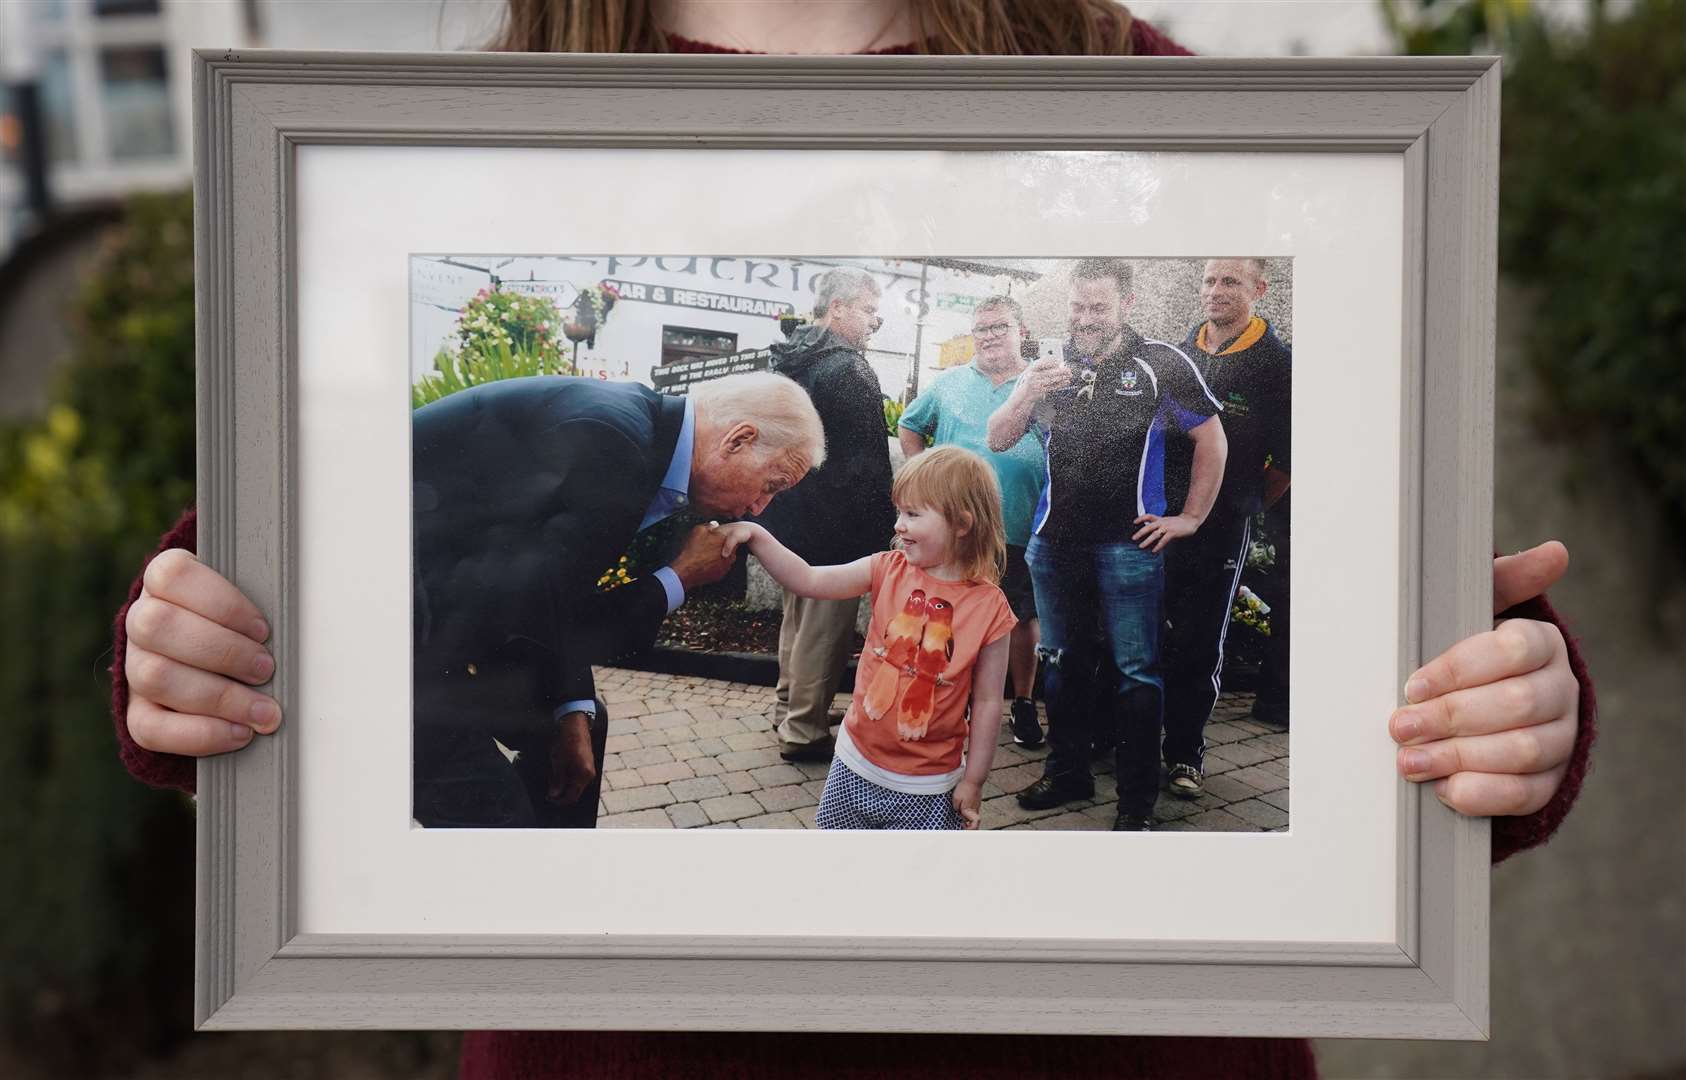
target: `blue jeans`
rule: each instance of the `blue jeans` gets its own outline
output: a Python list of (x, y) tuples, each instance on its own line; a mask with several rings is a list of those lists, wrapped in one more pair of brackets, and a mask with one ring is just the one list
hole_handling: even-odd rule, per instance
[[(1159, 635), (1164, 577), (1163, 556), (1139, 549), (1134, 543), (1078, 544), (1051, 542), (1033, 536), (1027, 551), (1041, 625), (1041, 644), (1037, 651), (1043, 663), (1049, 722), (1046, 774), (1076, 783), (1088, 781), (1092, 745), (1115, 746), (1120, 813), (1150, 817), (1158, 787), (1163, 688), (1159, 665)], [(1103, 643), (1117, 674), (1115, 686), (1102, 688), (1093, 685)]]

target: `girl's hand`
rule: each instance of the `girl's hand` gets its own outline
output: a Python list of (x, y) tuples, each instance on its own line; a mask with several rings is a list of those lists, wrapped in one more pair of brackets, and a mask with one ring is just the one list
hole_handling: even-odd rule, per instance
[(730, 522), (725, 524), (711, 523), (709, 529), (722, 540), (721, 558), (732, 558), (739, 546), (752, 543), (758, 527), (750, 522)]
[(272, 734), (282, 719), (277, 701), (251, 688), (272, 678), (275, 662), (264, 645), (270, 630), (255, 606), (236, 587), (184, 549), (170, 549), (155, 557), (144, 572), (142, 593), (127, 611), (125, 669), (130, 695), (126, 718), (131, 737), (145, 750), (199, 757), (231, 751), (249, 744), (254, 732)]
[(954, 809), (963, 821), (963, 828), (967, 830), (977, 830), (981, 817), (981, 784), (962, 779), (953, 791), (951, 796)]
[[(1494, 630), (1461, 641), (1419, 669), (1406, 683), (1407, 704), (1390, 717), (1390, 734), (1399, 743), (1398, 768), (1404, 777), (1415, 782), (1434, 781), (1437, 796), (1450, 808), (1467, 815), (1527, 815), (1549, 803), (1564, 778), (1578, 729), (1579, 686), (1570, 669), (1563, 637), (1554, 624), (1513, 618), (1499, 623)], [(1539, 595), (1566, 572), (1568, 555), (1562, 543), (1552, 541), (1514, 556), (1496, 558), (1494, 569), (1494, 614)]]

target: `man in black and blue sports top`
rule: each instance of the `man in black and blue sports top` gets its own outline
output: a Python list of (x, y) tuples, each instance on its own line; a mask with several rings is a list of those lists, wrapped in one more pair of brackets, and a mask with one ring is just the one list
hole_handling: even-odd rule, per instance
[[(1159, 669), (1159, 631), (1165, 547), (1195, 534), (1213, 505), (1224, 470), (1226, 443), (1217, 403), (1188, 357), (1171, 344), (1146, 340), (1125, 321), (1133, 301), (1131, 268), (1120, 259), (1084, 259), (1072, 268), (1070, 335), (1063, 360), (1044, 357), (1025, 371), (1014, 392), (989, 420), (990, 449), (1011, 447), (1033, 423), (1047, 455), (1047, 474), (1027, 553), (1041, 618), (1050, 748), (1043, 777), (1018, 796), (1026, 808), (1044, 809), (1092, 796), (1091, 746), (1098, 734), (1089, 714), (1097, 621), (1119, 675), (1113, 731), (1119, 799), (1115, 830), (1148, 830), (1158, 786), (1163, 685)], [(1162, 481), (1167, 428), (1185, 430), (1194, 449), (1192, 486), (1179, 514), (1167, 515)]]
[[(1229, 616), (1249, 548), (1251, 517), (1275, 503), (1290, 486), (1291, 351), (1253, 310), (1269, 288), (1263, 259), (1225, 258), (1206, 262), (1199, 293), (1206, 320), (1190, 331), (1182, 347), (1224, 408), (1221, 421), (1228, 440), (1228, 457), (1220, 494), (1199, 534), (1167, 551), (1167, 632), (1164, 655), (1165, 703), (1163, 756), (1168, 767), (1168, 789), (1175, 795), (1193, 799), (1203, 791), (1204, 730), (1220, 691)], [(1174, 508), (1190, 490), (1194, 448), (1189, 442), (1172, 437), (1167, 448), (1166, 495)]]

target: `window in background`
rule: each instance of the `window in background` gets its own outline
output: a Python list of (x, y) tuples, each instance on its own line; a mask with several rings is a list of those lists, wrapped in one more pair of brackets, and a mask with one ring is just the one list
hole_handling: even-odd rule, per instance
[(42, 62), (39, 77), (39, 101), (45, 133), (48, 161), (52, 164), (72, 163), (78, 158), (75, 99), (69, 55), (61, 49), (48, 52)]
[(683, 361), (729, 355), (737, 351), (738, 336), (734, 333), (675, 326), (664, 326), (662, 330), (662, 351), (661, 362), (663, 366)]
[(94, 14), (99, 17), (148, 14), (158, 14), (160, 10), (159, 0), (94, 0), (93, 5)]
[(158, 46), (126, 46), (102, 49), (100, 56), (100, 83), (108, 149), (111, 158), (118, 161), (172, 155), (175, 149), (164, 49)]

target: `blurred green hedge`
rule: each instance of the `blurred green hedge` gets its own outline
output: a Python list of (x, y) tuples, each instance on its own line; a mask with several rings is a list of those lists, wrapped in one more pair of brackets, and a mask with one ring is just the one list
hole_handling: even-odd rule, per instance
[(0, 1020), (14, 1045), (67, 1074), (92, 1074), (100, 1060), (155, 1044), (189, 1027), (192, 932), (192, 816), (186, 796), (152, 790), (130, 780), (117, 759), (109, 712), (112, 619), (147, 553), (192, 498), (194, 461), (192, 214), (187, 196), (136, 198), (72, 304), (75, 356), (54, 389), (48, 415), (34, 422), (0, 425), (0, 709), (6, 725), (0, 743), (0, 892)]
[(1537, 16), (1516, 25), (1503, 95), (1500, 243), (1502, 271), (1538, 291), (1528, 345), (1551, 407), (1550, 421), (1575, 431), (1606, 434), (1627, 449), (1639, 477), (1653, 487), (1675, 537), (1686, 540), (1686, 256), (1686, 4), (1673, 0), (1642, 0), (1617, 16), (1597, 18), (1585, 34), (1554, 31)]
[(1686, 541), (1686, 219), (1686, 1), (1642, 0), (1618, 6), (1592, 2), (1584, 27), (1557, 23), (1552, 5), (1514, 0), (1420, 0), (1413, 6), (1383, 4), (1403, 51), (1423, 53), (1503, 52), (1500, 217), (1500, 272), (1533, 291), (1526, 350), (1544, 391), (1544, 423), (1568, 436), (1611, 439), (1625, 451), (1636, 476), (1652, 490), (1676, 541)]

